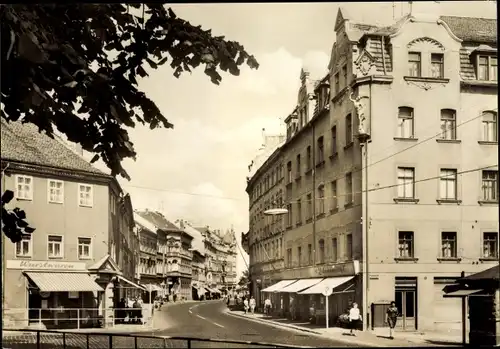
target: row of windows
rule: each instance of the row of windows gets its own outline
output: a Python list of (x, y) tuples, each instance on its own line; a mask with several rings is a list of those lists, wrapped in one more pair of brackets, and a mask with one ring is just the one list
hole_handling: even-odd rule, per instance
[[(420, 52), (408, 52), (408, 75), (412, 77), (429, 77), (441, 79), (444, 78), (444, 54), (440, 53), (432, 53), (424, 55)], [(497, 81), (497, 76), (498, 72), (497, 65), (497, 57), (490, 55), (478, 55), (476, 61), (476, 76), (477, 80), (488, 81)], [(425, 60), (425, 64), (430, 61), (429, 72), (422, 72), (422, 66), (423, 60)]]
[[(352, 260), (353, 256), (353, 240), (352, 234), (347, 234), (344, 241), (345, 244), (343, 257), (339, 255), (339, 242), (337, 238), (332, 238), (330, 254), (328, 256), (326, 252), (325, 240), (321, 238), (318, 242), (318, 257), (317, 264), (323, 264), (327, 262), (336, 262), (340, 260)], [(313, 264), (313, 255), (312, 244), (307, 244), (307, 254), (303, 254), (302, 246), (298, 246), (296, 250), (297, 254), (296, 263), (293, 262), (293, 248), (287, 248), (287, 254), (286, 265), (288, 268), (306, 266)]]
[(283, 165), (277, 165), (275, 169), (271, 170), (269, 174), (262, 179), (258, 184), (256, 184), (250, 198), (252, 202), (277, 184), (278, 184), (281, 179), (283, 179)]
[[(399, 107), (398, 110), (397, 137), (407, 139), (415, 138), (415, 116), (414, 109), (410, 107)], [(457, 140), (457, 135), (456, 129), (457, 127), (457, 122), (456, 111), (452, 109), (442, 109), (440, 112), (440, 122), (441, 132), (440, 139), (449, 140)], [(497, 113), (493, 111), (486, 111), (481, 114), (482, 136), (482, 141), (489, 142), (498, 142), (497, 123)]]
[[(33, 200), (34, 186), (33, 176), (17, 175), (15, 176), (16, 186), (16, 198), (20, 200)], [(49, 179), (47, 181), (47, 200), (49, 203), (62, 204), (64, 203), (64, 182), (59, 180)], [(78, 205), (84, 207), (93, 207), (93, 186), (88, 184), (78, 184)]]
[[(64, 258), (64, 240), (62, 235), (47, 235), (47, 259), (60, 259)], [(24, 235), (21, 241), (16, 243), (15, 248), (15, 254), (17, 258), (33, 258), (33, 243), (31, 235)], [(77, 256), (79, 260), (87, 260), (92, 259), (92, 238), (88, 237), (77, 237)]]
[[(441, 232), (441, 241), (440, 258), (447, 259), (454, 259), (459, 258), (458, 251), (458, 247), (457, 232), (449, 231)], [(416, 258), (415, 247), (415, 233), (411, 231), (400, 231), (398, 234), (398, 258), (405, 259)], [(499, 256), (498, 232), (484, 232), (482, 238), (482, 246), (481, 257), (487, 259), (497, 259)]]

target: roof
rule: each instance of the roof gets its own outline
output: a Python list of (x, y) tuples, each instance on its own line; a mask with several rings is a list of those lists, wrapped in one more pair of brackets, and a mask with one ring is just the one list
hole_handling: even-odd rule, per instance
[(147, 211), (137, 211), (136, 214), (146, 220), (153, 224), (158, 229), (168, 231), (182, 231), (178, 226), (173, 223), (169, 221), (160, 213), (159, 212), (146, 210)]
[(500, 272), (500, 265), (497, 265), (491, 268), (490, 268), (478, 273), (472, 274), (466, 277), (461, 279), (461, 281), (468, 281), (487, 280), (494, 280), (499, 281), (500, 277), (499, 278)]
[(448, 16), (441, 16), (440, 18), (447, 24), (456, 36), (464, 41), (470, 42), (489, 43), (497, 43), (497, 20), (495, 19)]
[(37, 126), (31, 123), (11, 122), (1, 118), (1, 135), (0, 139), (1, 143), (1, 149), (0, 151), (2, 160), (6, 160), (55, 168), (73, 170), (103, 176), (110, 176), (94, 167), (88, 162), (56, 139), (51, 138), (45, 134), (39, 132)]
[(147, 230), (151, 231), (151, 232), (156, 234), (156, 233), (158, 229), (154, 224), (150, 222), (146, 219), (141, 216), (136, 212), (133, 213), (135, 223), (139, 225)]
[(205, 252), (204, 239), (201, 232), (193, 227), (185, 223), (184, 227), (184, 231), (188, 234), (192, 236), (193, 236), (192, 247), (194, 250), (198, 251), (201, 255), (205, 255)]
[(222, 238), (222, 241), (227, 244), (229, 245), (233, 244), (235, 239), (234, 232), (230, 230), (226, 232)]

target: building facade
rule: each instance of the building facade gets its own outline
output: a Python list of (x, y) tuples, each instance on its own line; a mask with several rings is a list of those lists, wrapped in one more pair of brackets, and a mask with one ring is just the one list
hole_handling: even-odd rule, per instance
[[(336, 39), (332, 49), (328, 76), (309, 84), (306, 71), (301, 74), (302, 83), (296, 109), (287, 119), (287, 140), (249, 180), (247, 189), (250, 199), (250, 225), (248, 244), (253, 292), (258, 296), (259, 284), (271, 273), (273, 283), (282, 280), (342, 278), (352, 284), (332, 296), (330, 303), (332, 317), (340, 315), (354, 301), (361, 305), (368, 327), (383, 327), (384, 305), (394, 300), (401, 312), (398, 323), (402, 330), (425, 330), (460, 329), (460, 301), (443, 298), (442, 288), (464, 272), (468, 274), (481, 271), (498, 262), (498, 170), (496, 20), (440, 16), (436, 9), (422, 8), (415, 4), (412, 11), (391, 26), (382, 28), (355, 22), (339, 9), (335, 25)], [(260, 192), (260, 184), (281, 161), (284, 165), (284, 205), (270, 205), (288, 208), (282, 248), (284, 266), (270, 273), (262, 268), (262, 264), (273, 264), (268, 252), (272, 248), (262, 236), (270, 221), (261, 215), (272, 195), (273, 187)], [(304, 295), (295, 297), (306, 307), (313, 302), (321, 308), (322, 297)]]
[(47, 327), (77, 326), (78, 319), (87, 319), (85, 325), (91, 326), (99, 315), (112, 319), (117, 275), (128, 275), (133, 268), (133, 259), (122, 264), (123, 272), (110, 256), (112, 242), (124, 233), (125, 239), (120, 242), (124, 250), (129, 250), (131, 242), (129, 235), (130, 227), (125, 223), (122, 229), (113, 225), (110, 209), (113, 196), (125, 198), (123, 216), (117, 223), (125, 222), (132, 207), (114, 178), (94, 168), (90, 164), (59, 141), (38, 132), (37, 126), (2, 120), (1, 135), (2, 171), (2, 188), (14, 191), (15, 199), (10, 204), (11, 208), (18, 207), (25, 211), (30, 225), (36, 229), (34, 233), (26, 236), (18, 243), (12, 244), (4, 240), (3, 247), (3, 261), (4, 275), (3, 290), (4, 326), (22, 327), (31, 324)]

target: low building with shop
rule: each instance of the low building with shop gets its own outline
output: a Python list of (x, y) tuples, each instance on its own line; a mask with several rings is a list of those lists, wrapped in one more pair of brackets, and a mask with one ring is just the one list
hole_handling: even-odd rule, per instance
[[(99, 171), (57, 139), (51, 138), (39, 132), (36, 126), (1, 120), (1, 152), (2, 190), (13, 190), (16, 198), (7, 206), (11, 208), (18, 207), (25, 211), (29, 225), (37, 229), (33, 234), (25, 235), (19, 243), (11, 244), (2, 234), (2, 252), (4, 273), (3, 286), (3, 311), (4, 327), (22, 327), (34, 324), (45, 327), (71, 327), (94, 326), (99, 318), (113, 320), (114, 281), (119, 276), (124, 279), (123, 272), (110, 255), (114, 250), (112, 246), (127, 229), (119, 230), (111, 223), (112, 197), (124, 198), (121, 189), (113, 177)], [(121, 242), (121, 250), (129, 250), (127, 236)], [(132, 258), (126, 265), (127, 272), (134, 269)]]

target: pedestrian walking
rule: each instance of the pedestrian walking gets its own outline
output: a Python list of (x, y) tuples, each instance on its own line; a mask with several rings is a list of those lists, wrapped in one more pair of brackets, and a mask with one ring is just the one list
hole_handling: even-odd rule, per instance
[(270, 316), (271, 312), (272, 304), (269, 298), (266, 298), (264, 304), (265, 310), (265, 314), (268, 316)]
[(249, 309), (249, 303), (248, 299), (245, 298), (243, 302), (245, 314), (247, 314)]
[(290, 303), (290, 312), (291, 320), (294, 321), (296, 320), (296, 309), (295, 302), (294, 298), (291, 298)]
[(249, 304), (251, 313), (254, 314), (255, 309), (256, 305), (256, 302), (253, 296), (250, 299), (250, 300)]
[(388, 323), (390, 332), (389, 334), (389, 338), (391, 339), (395, 338), (393, 336), (393, 332), (396, 325), (398, 314), (399, 316), (399, 311), (394, 301), (392, 301), (389, 307), (386, 312), (386, 322)]
[(360, 313), (360, 308), (359, 310), (358, 305), (355, 301), (352, 305), (352, 307), (349, 311), (350, 332), (351, 335), (355, 336), (354, 330), (358, 330), (360, 324), (362, 320), (362, 317)]

